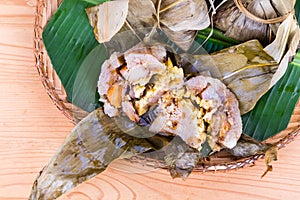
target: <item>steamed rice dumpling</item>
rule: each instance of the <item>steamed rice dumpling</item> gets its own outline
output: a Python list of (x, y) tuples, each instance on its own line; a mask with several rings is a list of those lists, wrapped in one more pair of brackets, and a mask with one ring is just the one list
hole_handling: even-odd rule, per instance
[[(137, 0), (117, 0), (115, 1), (109, 1), (87, 9), (87, 13), (91, 26), (93, 27), (96, 38), (100, 43), (108, 41), (119, 31), (120, 32), (127, 30), (131, 31), (140, 39), (151, 35), (157, 28), (163, 31), (168, 37), (171, 40), (180, 48), (185, 51), (189, 49), (193, 42), (198, 30), (206, 29), (210, 23), (208, 8), (205, 0), (166, 0), (162, 1), (152, 0), (142, 0), (144, 1)], [(120, 6), (115, 6), (116, 3)], [(117, 12), (119, 14), (113, 14)]]
[(224, 147), (229, 148), (234, 147), (242, 132), (241, 118), (237, 100), (233, 93), (231, 93), (221, 81), (205, 75), (195, 75), (186, 79), (182, 68), (176, 66), (170, 58), (169, 54), (163, 46), (159, 45), (149, 47), (139, 44), (123, 54), (115, 53), (103, 65), (98, 85), (101, 101), (104, 102), (104, 112), (112, 117), (125, 113), (131, 121), (139, 123), (142, 117), (150, 111), (155, 114), (149, 126), (149, 131), (168, 136), (179, 136), (190, 146), (200, 151), (204, 142), (207, 142), (213, 151), (217, 151)]
[[(257, 39), (264, 45), (266, 45), (273, 41), (275, 37), (275, 27), (271, 27), (274, 25), (266, 24), (261, 22), (255, 21), (244, 14), (236, 5), (233, 1), (228, 1), (218, 9), (218, 11), (214, 17), (214, 25), (221, 30), (225, 32), (225, 36), (227, 36), (243, 42), (253, 39)], [(276, 10), (272, 5), (270, 1), (262, 0), (241, 0), (244, 7), (251, 13), (260, 18), (265, 19), (270, 19), (278, 17)]]

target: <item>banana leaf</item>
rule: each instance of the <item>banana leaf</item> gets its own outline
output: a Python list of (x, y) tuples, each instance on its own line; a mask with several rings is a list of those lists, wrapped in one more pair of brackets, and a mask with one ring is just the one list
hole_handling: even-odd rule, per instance
[(172, 138), (172, 141), (168, 143), (161, 148), (153, 152), (145, 153), (144, 152), (143, 156), (153, 159), (160, 160), (164, 161), (169, 168), (169, 171), (172, 178), (179, 178), (186, 179), (198, 163), (200, 159), (208, 156), (212, 151), (212, 150), (207, 141), (202, 144), (202, 148), (200, 152), (192, 148), (184, 142), (179, 136)]
[[(97, 5), (101, 3), (106, 2), (104, 1), (106, 0), (84, 0), (80, 0), (88, 3), (90, 3), (92, 5)], [(107, 0), (106, 1), (107, 1), (111, 1), (109, 0)]]
[(46, 167), (42, 171), (33, 185), (32, 192), (29, 199), (32, 200), (46, 200), (55, 199), (84, 181), (91, 178), (104, 171), (109, 164), (114, 160), (120, 158), (125, 158), (140, 154), (155, 147), (145, 139), (141, 138), (135, 138), (124, 132), (119, 128), (115, 120), (105, 115), (102, 109), (97, 109), (90, 114), (79, 123), (72, 131), (63, 144)]
[[(63, 85), (67, 92), (68, 96), (68, 101), (73, 102), (74, 83), (80, 74), (78, 72), (83, 62), (92, 50), (99, 45), (94, 36), (93, 31), (90, 27), (88, 19), (86, 15), (85, 8), (94, 5), (81, 0), (64, 0), (61, 5), (46, 26), (43, 32), (43, 41), (55, 70), (61, 80)], [(89, 90), (81, 93), (81, 100), (76, 101), (75, 105), (88, 111), (92, 111), (90, 107), (86, 107), (86, 103), (80, 103), (88, 100), (83, 100), (88, 98), (91, 104), (98, 104), (98, 99), (89, 99), (96, 91), (92, 94), (88, 94)], [(97, 56), (95, 60), (102, 60), (101, 56)], [(81, 91), (85, 91), (85, 88), (76, 87)], [(99, 4), (100, 0), (95, 1)], [(104, 0), (100, 1), (104, 3)]]
[[(234, 39), (224, 36), (220, 30), (216, 29), (207, 28), (199, 31), (198, 30), (197, 38), (196, 36), (195, 41), (199, 43), (208, 53), (212, 53), (229, 47), (235, 45), (242, 43)], [(212, 30), (212, 32), (212, 34), (210, 38), (209, 36)], [(207, 41), (208, 36), (209, 38)]]
[(264, 140), (275, 135), (286, 128), (289, 122), (291, 116), (293, 112), (294, 108), (298, 101), (300, 94), (300, 53), (297, 53), (295, 57), (294, 61), (289, 64), (286, 73), (275, 86), (262, 97), (258, 102), (253, 110), (243, 116), (242, 115), (243, 125), (243, 132), (252, 137), (260, 141)]
[(240, 41), (245, 41), (253, 39), (258, 39), (264, 46), (272, 42), (277, 34), (277, 30), (280, 22), (281, 22), (287, 17), (289, 13), (291, 14), (295, 4), (295, 0), (286, 1), (278, 0), (242, 0), (238, 1), (227, 1), (219, 7), (218, 11), (214, 17), (214, 22), (216, 27), (224, 31), (226, 36), (236, 39)]
[(297, 0), (295, 6), (295, 15), (297, 19), (299, 25), (300, 23), (300, 1), (298, 0)]
[[(76, 78), (74, 80), (72, 88), (73, 88), (72, 96), (72, 104), (78, 105), (82, 108), (85, 108), (86, 111), (91, 112), (97, 108), (101, 106), (101, 104), (98, 100), (100, 96), (97, 91), (97, 81), (98, 81), (102, 63), (106, 60), (107, 54), (108, 54), (106, 49), (103, 44), (98, 44), (86, 57), (83, 61), (81, 65), (80, 65), (76, 74)], [(73, 117), (77, 117), (75, 112)], [(79, 119), (82, 118), (78, 116)], [(84, 97), (82, 96), (84, 93)]]
[[(61, 147), (52, 158), (46, 167), (41, 171), (33, 185), (29, 200), (50, 200), (55, 199), (85, 181), (90, 179), (105, 170), (110, 163), (117, 159), (126, 158), (138, 155), (151, 150), (146, 156), (166, 161), (167, 166), (169, 166), (173, 178), (178, 177), (186, 178), (191, 172), (199, 160), (210, 153), (211, 149), (206, 147), (200, 152), (190, 147), (186, 144), (178, 137), (168, 139), (160, 136), (152, 136), (153, 134), (149, 132), (149, 137), (145, 138), (135, 137), (133, 133), (141, 130), (139, 126), (135, 131), (135, 128), (122, 126), (117, 119), (109, 117), (104, 113), (102, 107), (92, 112), (80, 122), (76, 126), (69, 135)], [(147, 132), (148, 128), (141, 131)]]
[(277, 31), (277, 34), (275, 39), (272, 43), (267, 46), (266, 46), (264, 50), (270, 54), (275, 60), (275, 61), (279, 63), (279, 66), (277, 72), (276, 72), (272, 81), (271, 86), (273, 86), (283, 75), (287, 68), (288, 64), (288, 63), (295, 54), (297, 50), (299, 44), (300, 38), (300, 31), (299, 26), (296, 21), (293, 15), (289, 14), (287, 18), (280, 25)]
[(272, 0), (272, 3), (274, 7), (280, 15), (284, 15), (288, 13), (292, 13), (294, 11), (292, 11), (294, 7), (296, 8), (298, 7), (295, 7), (296, 0), (283, 1), (281, 0)]
[[(224, 34), (227, 36), (243, 42), (253, 39), (258, 39), (263, 44), (267, 44), (274, 39), (274, 34), (269, 24), (265, 24), (260, 22), (255, 21), (249, 18), (241, 11), (239, 9), (233, 1), (228, 1), (220, 7), (218, 11), (214, 17), (214, 23), (216, 27), (225, 32)], [(269, 1), (251, 0), (244, 0), (242, 1), (246, 8), (250, 12), (261, 18), (265, 19), (277, 17), (276, 12)]]

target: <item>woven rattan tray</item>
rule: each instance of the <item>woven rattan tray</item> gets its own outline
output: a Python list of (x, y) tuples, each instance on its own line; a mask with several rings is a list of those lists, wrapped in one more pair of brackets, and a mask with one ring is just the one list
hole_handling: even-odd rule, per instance
[[(42, 31), (50, 17), (52, 16), (62, 1), (63, 0), (37, 0), (36, 13), (35, 11), (34, 41), (36, 65), (39, 74), (41, 78), (41, 81), (45, 88), (47, 93), (52, 100), (55, 106), (74, 124), (87, 114), (86, 112), (78, 108), (71, 103), (67, 101), (67, 95), (56, 73), (52, 66), (42, 41)], [(197, 171), (205, 171), (228, 170), (241, 168), (247, 165), (253, 164), (257, 159), (261, 158), (265, 155), (257, 155), (237, 160), (227, 153), (221, 151), (213, 156), (208, 160), (199, 163), (195, 169)], [(279, 149), (283, 148), (289, 143), (294, 140), (295, 137), (300, 134), (300, 100), (295, 109), (287, 129), (281, 132), (275, 136), (265, 141), (277, 145)], [(130, 159), (131, 163), (132, 162), (154, 167), (164, 168), (167, 166), (162, 162), (160, 162), (143, 157), (138, 156)]]

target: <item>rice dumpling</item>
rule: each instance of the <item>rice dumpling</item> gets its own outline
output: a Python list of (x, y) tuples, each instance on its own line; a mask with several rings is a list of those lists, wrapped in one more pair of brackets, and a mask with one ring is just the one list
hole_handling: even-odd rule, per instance
[[(109, 32), (109, 36), (114, 36), (112, 35), (119, 31), (131, 30), (138, 38), (140, 38), (139, 34), (143, 34), (143, 38), (147, 35), (151, 36), (152, 30), (158, 28), (161, 30), (179, 47), (185, 51), (189, 49), (197, 33), (197, 31), (208, 27), (210, 23), (207, 5), (205, 0), (167, 0), (163, 1), (149, 0), (130, 0), (129, 2), (124, 0), (120, 0), (116, 1), (111, 1), (89, 8), (86, 10), (91, 24), (94, 29), (96, 37), (100, 43), (105, 41), (101, 39), (103, 34)], [(119, 14), (113, 15), (117, 9), (119, 10)], [(121, 30), (120, 23), (124, 23)], [(119, 4), (115, 9), (114, 4)], [(126, 13), (126, 21), (124, 18)], [(122, 7), (123, 3), (125, 6)], [(111, 37), (106, 38), (111, 39)]]
[[(275, 37), (275, 30), (271, 25), (256, 21), (250, 18), (239, 9), (233, 1), (226, 1), (218, 10), (214, 16), (214, 25), (221, 30), (225, 32), (224, 35), (243, 42), (253, 39), (258, 39), (262, 44), (266, 45), (273, 41)], [(270, 1), (262, 0), (242, 0), (241, 2), (248, 11), (254, 14), (258, 17), (264, 19), (270, 19), (274, 18), (278, 16)]]
[(148, 47), (142, 44), (139, 44), (123, 54), (114, 53), (105, 63), (102, 67), (102, 71), (98, 83), (99, 93), (101, 97), (100, 101), (104, 102), (104, 111), (111, 117), (115, 117), (124, 113), (133, 121), (139, 123), (141, 117), (147, 113), (150, 108), (155, 114), (155, 118), (149, 126), (149, 131), (168, 136), (179, 136), (190, 146), (200, 151), (203, 143), (207, 141), (213, 151), (217, 151), (224, 147), (230, 148), (234, 147), (242, 132), (240, 112), (238, 106), (238, 101), (234, 95), (226, 87), (220, 80), (208, 76), (200, 75), (196, 75), (186, 80), (183, 69), (174, 65), (169, 56), (170, 52), (167, 52), (163, 46), (159, 45)]

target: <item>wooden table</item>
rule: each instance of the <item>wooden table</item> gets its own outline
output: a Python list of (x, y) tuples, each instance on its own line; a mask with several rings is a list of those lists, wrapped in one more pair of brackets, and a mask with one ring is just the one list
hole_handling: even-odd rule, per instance
[[(0, 190), (0, 200), (26, 199), (29, 195), (33, 181), (39, 172), (62, 143), (73, 126), (55, 107), (46, 93), (40, 81), (37, 71), (34, 66), (33, 47), (33, 31), (35, 0), (0, 0), (0, 109)], [(261, 180), (260, 176), (265, 169), (263, 160), (258, 161), (254, 167), (248, 167), (236, 171), (209, 173), (194, 173), (185, 181), (178, 179), (173, 180), (165, 170), (156, 170), (144, 168), (138, 165), (132, 165), (127, 162), (119, 161), (114, 163), (102, 174), (87, 182), (65, 195), (61, 199), (91, 200), (102, 199), (204, 199), (300, 199), (300, 137), (279, 152), (279, 161), (273, 163), (274, 170)], [(124, 165), (128, 165), (124, 171)], [(138, 174), (136, 168), (140, 169)]]

